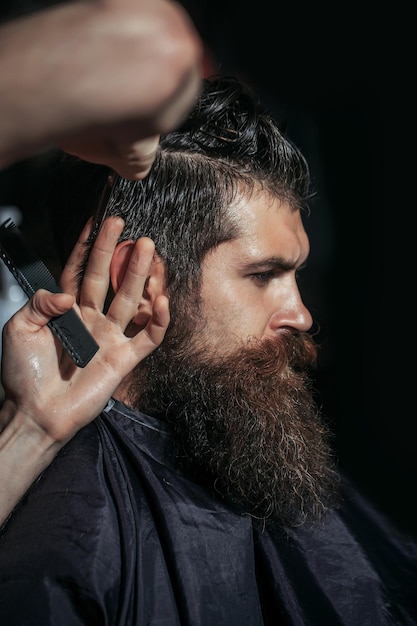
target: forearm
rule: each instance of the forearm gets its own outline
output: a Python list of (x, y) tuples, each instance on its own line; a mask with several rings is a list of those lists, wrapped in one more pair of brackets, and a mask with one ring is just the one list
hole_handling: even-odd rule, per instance
[(0, 525), (2, 525), (31, 485), (51, 462), (63, 444), (52, 440), (49, 434), (19, 411), (15, 411), (11, 403), (6, 401), (0, 411), (0, 466), (1, 470), (0, 491)]
[[(0, 163), (6, 165), (39, 149), (52, 146), (60, 135), (71, 128), (76, 120), (74, 113), (71, 113), (71, 97), (70, 92), (61, 81), (66, 80), (69, 87), (73, 85), (76, 78), (77, 68), (71, 57), (70, 50), (77, 44), (75, 40), (77, 25), (83, 18), (89, 23), (90, 5), (84, 2), (76, 2), (43, 11), (13, 20), (0, 27), (0, 80), (1, 102), (0, 129)], [(69, 26), (64, 31), (65, 20)], [(76, 113), (81, 118), (81, 111)], [(76, 57), (79, 51), (75, 50)]]

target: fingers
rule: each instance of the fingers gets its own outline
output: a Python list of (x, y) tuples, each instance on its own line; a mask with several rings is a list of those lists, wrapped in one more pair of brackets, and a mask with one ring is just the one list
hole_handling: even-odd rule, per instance
[(61, 276), (60, 285), (64, 292), (73, 294), (81, 304), (102, 310), (109, 286), (109, 270), (112, 257), (124, 224), (122, 218), (116, 217), (111, 217), (104, 222), (89, 255), (81, 286), (79, 284), (80, 273), (86, 262), (86, 257), (88, 249), (87, 242), (91, 231), (92, 217), (86, 224), (66, 264)]
[(107, 315), (110, 320), (124, 330), (135, 315), (142, 297), (145, 284), (148, 277), (154, 254), (155, 248), (153, 241), (150, 238), (144, 237), (137, 241), (132, 245), (130, 255), (122, 281), (110, 306)]
[(125, 143), (121, 141), (114, 145), (114, 159), (112, 162), (113, 169), (119, 173), (122, 177), (133, 180), (142, 180), (149, 172), (155, 159), (159, 145), (160, 135), (155, 135), (148, 138), (138, 140)]
[[(96, 139), (90, 137), (72, 138), (60, 145), (64, 151), (86, 161), (102, 164), (117, 172), (122, 177), (132, 180), (142, 180), (149, 172), (155, 159), (159, 145), (160, 135), (154, 135), (144, 139), (132, 140), (132, 136), (135, 136), (135, 128), (130, 122), (124, 131), (118, 124), (118, 131), (113, 128), (108, 131), (109, 135), (107, 139), (103, 137)], [(143, 134), (143, 124), (140, 124), (139, 137)]]
[(51, 293), (40, 288), (32, 297), (20, 310), (15, 313), (9, 321), (9, 326), (18, 325), (27, 327), (29, 330), (36, 331), (43, 327), (54, 317), (62, 314), (69, 310), (74, 303), (74, 298), (72, 295), (63, 293)]
[(134, 368), (141, 360), (145, 358), (156, 348), (161, 344), (163, 340), (170, 321), (169, 304), (168, 298), (161, 294), (156, 300), (154, 305), (153, 314), (144, 329), (136, 334), (134, 337), (130, 338), (128, 344), (130, 357), (126, 356), (118, 361), (118, 366), (120, 370), (124, 368), (125, 375)]
[(104, 222), (89, 255), (88, 262), (85, 269), (79, 296), (79, 301), (80, 305), (102, 310), (107, 295), (109, 284), (109, 276), (110, 266), (113, 254), (123, 229), (124, 223), (121, 217), (111, 217)]
[(169, 302), (167, 296), (159, 295), (155, 302), (153, 311), (153, 315), (146, 326), (143, 332), (148, 336), (149, 342), (150, 352), (161, 344), (163, 340), (170, 321)]
[(59, 281), (61, 289), (66, 293), (70, 293), (77, 297), (78, 293), (78, 275), (81, 266), (85, 258), (86, 252), (86, 245), (92, 226), (92, 218), (90, 218), (84, 227), (78, 239), (76, 244), (69, 257), (63, 270)]
[[(115, 250), (125, 222), (120, 218), (112, 217), (105, 221), (90, 252), (84, 273), (81, 285), (77, 284), (82, 267), (86, 261), (86, 243), (90, 234), (91, 226), (91, 219), (87, 222), (70, 256), (61, 276), (61, 287), (66, 293), (70, 293), (77, 298), (80, 308), (87, 307), (97, 310), (102, 311), (106, 300), (109, 286), (110, 267)], [(116, 293), (105, 316), (123, 331), (136, 314), (150, 270), (155, 250), (154, 242), (149, 238), (143, 237), (135, 242), (129, 242), (129, 255), (126, 260), (120, 284), (117, 285)], [(161, 315), (164, 321), (166, 315), (162, 307)], [(152, 328), (152, 338), (156, 331)], [(156, 316), (160, 315), (156, 310)]]

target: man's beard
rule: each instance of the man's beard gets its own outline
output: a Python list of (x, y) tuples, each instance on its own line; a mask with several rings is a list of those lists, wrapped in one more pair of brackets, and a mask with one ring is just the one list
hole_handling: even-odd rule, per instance
[(288, 331), (272, 339), (248, 342), (248, 346), (225, 357), (207, 357), (207, 350), (171, 347), (169, 341), (154, 352), (136, 371), (136, 378), (130, 388), (129, 403), (140, 411), (160, 418), (172, 424), (180, 443), (180, 462), (190, 476), (215, 492), (217, 496), (238, 507), (240, 511), (266, 522), (272, 521), (291, 526), (320, 520), (329, 508), (337, 504), (337, 480), (330, 444), (331, 434), (315, 403), (310, 379), (307, 372), (316, 361), (316, 346), (307, 334), (295, 335)]

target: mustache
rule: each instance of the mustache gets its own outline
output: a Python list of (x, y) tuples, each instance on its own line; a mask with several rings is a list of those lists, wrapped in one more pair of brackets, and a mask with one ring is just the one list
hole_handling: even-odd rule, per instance
[(270, 376), (275, 373), (290, 369), (296, 372), (300, 372), (317, 368), (318, 346), (312, 337), (306, 333), (295, 333), (289, 330), (282, 330), (277, 336), (273, 337), (260, 339), (252, 338), (248, 340), (247, 346), (240, 351), (234, 358), (241, 358), (242, 362), (249, 363), (256, 370), (262, 370), (263, 376)]

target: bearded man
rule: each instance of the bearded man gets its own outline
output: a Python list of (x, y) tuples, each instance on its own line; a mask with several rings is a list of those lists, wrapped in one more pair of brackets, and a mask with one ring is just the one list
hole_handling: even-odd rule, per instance
[[(64, 446), (5, 526), (1, 540), (0, 616), (5, 624), (80, 624), (221, 626), (301, 624), (387, 625), (416, 623), (410, 594), (402, 591), (407, 568), (398, 553), (396, 575), (386, 567), (394, 553), (379, 554), (389, 527), (336, 470), (329, 429), (316, 404), (310, 374), (318, 353), (311, 332), (313, 320), (297, 288), (297, 275), (309, 256), (309, 243), (302, 219), (311, 192), (307, 162), (246, 87), (233, 78), (208, 79), (195, 109), (179, 130), (163, 136), (153, 168), (143, 181), (114, 180), (105, 217), (123, 217), (124, 228), (109, 267), (111, 286), (108, 302), (123, 295), (137, 240), (150, 238), (156, 250), (125, 334), (133, 338), (146, 329), (161, 299), (170, 298), (170, 323), (162, 343), (126, 376), (110, 398), (104, 411)], [(369, 541), (370, 514), (375, 524)], [(86, 262), (93, 241), (87, 241)]]

